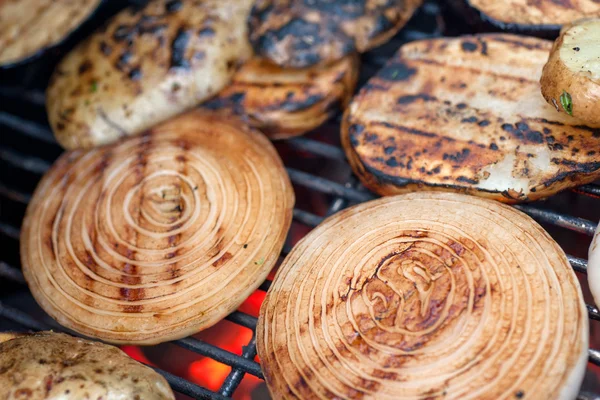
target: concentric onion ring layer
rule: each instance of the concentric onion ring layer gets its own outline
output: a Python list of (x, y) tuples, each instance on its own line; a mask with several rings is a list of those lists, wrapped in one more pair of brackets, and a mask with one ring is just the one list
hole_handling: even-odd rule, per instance
[(588, 322), (579, 284), (562, 251), (541, 227), (524, 214), (498, 203), (457, 194), (420, 193), (381, 199), (353, 207), (330, 218), (299, 243), (282, 265), (261, 310), (258, 331), (258, 351), (269, 387), (275, 398), (473, 399), (526, 398), (574, 398), (582, 380), (587, 358)]
[(213, 324), (235, 309), (266, 277), (277, 258), (289, 227), (294, 199), (292, 189), (279, 158), (266, 138), (233, 122), (227, 122), (196, 112), (174, 120), (142, 135), (109, 147), (68, 153), (61, 157), (40, 183), (29, 208), (23, 229), (22, 254), (25, 275), (35, 297), (48, 313), (64, 325), (84, 334), (115, 342), (149, 343), (185, 336)]

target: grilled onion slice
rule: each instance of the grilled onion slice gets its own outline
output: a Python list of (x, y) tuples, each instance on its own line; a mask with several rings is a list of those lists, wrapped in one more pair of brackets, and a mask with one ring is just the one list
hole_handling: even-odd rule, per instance
[(338, 112), (340, 108), (345, 108), (354, 91), (358, 77), (359, 67), (359, 58), (353, 54), (327, 66), (319, 66), (301, 69), (281, 68), (265, 59), (254, 58), (243, 65), (234, 76), (232, 83), (215, 97), (201, 106), (205, 108), (212, 109), (227, 110), (246, 118), (249, 124), (274, 139), (281, 139), (299, 135), (316, 128)]
[(334, 215), (310, 233), (293, 249), (280, 268), (262, 306), (257, 331), (257, 347), (268, 387), (275, 399), (359, 398), (384, 400), (423, 399), (575, 398), (583, 378), (587, 361), (588, 318), (579, 283), (563, 251), (537, 223), (523, 213), (497, 202), (458, 194), (428, 192), (389, 197), (358, 205)]
[(337, 60), (355, 51), (362, 52), (385, 43), (409, 20), (418, 7), (422, 4), (423, 0), (391, 0), (384, 2), (377, 0), (354, 0), (350, 2), (346, 0), (257, 0), (252, 10), (249, 21), (249, 36), (256, 54), (284, 67), (303, 68), (318, 64), (326, 64)]
[(66, 149), (87, 148), (112, 142), (124, 136), (136, 134), (192, 107), (216, 94), (229, 83), (238, 66), (252, 55), (252, 50), (247, 38), (246, 20), (253, 0), (154, 0), (141, 9), (125, 10), (115, 16), (106, 27), (98, 31), (68, 54), (57, 67), (47, 91), (47, 108), (49, 120), (57, 140)]
[(461, 191), (507, 202), (531, 201), (549, 196), (559, 191), (600, 178), (600, 129), (582, 126), (581, 122), (547, 104), (541, 94), (539, 79), (552, 43), (544, 40), (505, 34), (494, 34), (418, 41), (403, 46), (381, 71), (367, 83), (347, 108), (342, 127), (342, 141), (351, 165), (366, 186), (383, 195), (407, 192), (419, 189)]
[(588, 269), (587, 273), (588, 281), (590, 290), (594, 298), (594, 300), (597, 306), (600, 306), (600, 223), (596, 230), (595, 236), (589, 249), (588, 260)]
[(35, 56), (44, 50), (59, 44), (85, 21), (99, 6), (102, 0), (1, 0), (0, 5), (0, 66), (11, 66), (29, 59)]
[(48, 332), (41, 332), (36, 334), (23, 336), (0, 344), (0, 398), (5, 399), (28, 399), (32, 400), (51, 399), (69, 400), (102, 399), (175, 400), (174, 395), (165, 379), (153, 370), (133, 360), (116, 347), (58, 333)]
[(540, 82), (543, 97), (560, 112), (565, 112), (591, 126), (600, 127), (600, 117), (598, 110), (600, 103), (600, 18), (594, 19), (584, 19), (564, 27), (553, 47), (548, 61), (544, 67)]
[(152, 344), (187, 336), (214, 324), (233, 311), (262, 283), (277, 259), (290, 224), (294, 199), (293, 191), (280, 159), (268, 139), (232, 118), (222, 119), (197, 110), (162, 124), (143, 134), (112, 145), (86, 151), (79, 150), (64, 154), (41, 181), (28, 208), (22, 229), (21, 252), (24, 275), (37, 302), (61, 324), (80, 333), (114, 343)]
[(530, 34), (550, 38), (555, 38), (562, 25), (584, 17), (600, 17), (600, 5), (597, 0), (564, 0), (542, 1), (518, 0), (449, 0), (448, 3), (456, 8), (471, 24), (485, 28), (491, 27), (509, 32)]

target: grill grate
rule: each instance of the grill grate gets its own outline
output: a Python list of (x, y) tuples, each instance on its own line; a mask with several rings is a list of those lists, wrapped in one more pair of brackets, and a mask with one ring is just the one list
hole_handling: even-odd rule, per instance
[[(13, 290), (28, 293), (22, 273), (18, 266), (18, 253), (19, 225), (35, 184), (60, 152), (45, 118), (43, 84), (33, 82), (37, 72), (42, 71), (38, 62), (22, 75), (27, 78), (17, 86), (13, 80), (8, 86), (0, 73), (0, 125), (2, 132), (0, 144), (0, 233), (3, 251), (0, 257), (0, 287), (9, 287)], [(322, 161), (335, 164), (348, 178), (341, 183), (323, 175), (323, 170), (318, 174), (310, 173), (289, 164), (287, 170), (296, 188), (308, 193), (320, 193), (328, 198), (328, 207), (324, 214), (299, 208), (294, 209), (294, 220), (311, 228), (319, 224), (325, 217), (353, 204), (375, 198), (352, 178), (350, 169), (338, 144), (339, 117), (307, 137), (290, 139), (279, 145), (285, 152), (305, 161), (301, 165), (318, 164)], [(229, 321), (252, 330), (252, 337), (239, 355), (191, 337), (171, 342), (176, 345), (230, 366), (231, 370), (218, 391), (214, 392), (160, 369), (155, 369), (166, 378), (174, 390), (197, 399), (230, 399), (247, 373), (263, 379), (259, 364), (254, 361), (256, 355), (255, 334), (257, 317), (238, 311), (226, 317)], [(591, 218), (600, 219), (600, 184), (584, 185), (568, 194), (570, 206), (547, 204), (522, 205), (516, 206), (549, 228), (555, 237), (567, 238), (582, 246), (577, 246), (582, 254), (596, 227), (595, 223), (568, 213), (582, 210), (573, 208), (573, 203), (583, 198), (592, 209)], [(402, 43), (424, 38), (462, 33), (462, 24), (452, 21), (452, 16), (442, 20), (442, 7), (434, 0), (426, 3), (405, 29), (389, 43), (363, 56), (361, 84), (374, 74)], [(48, 317), (36, 318), (24, 310), (10, 306), (0, 295), (0, 325), (4, 319), (31, 330), (65, 330)], [(576, 272), (586, 274), (586, 259), (568, 255), (569, 261)], [(590, 365), (600, 366), (600, 350), (589, 349)], [(590, 320), (600, 321), (600, 311), (594, 305), (587, 305)], [(580, 400), (600, 400), (600, 395), (589, 392), (580, 392)], [(266, 280), (258, 290), (267, 291), (271, 282)], [(282, 258), (291, 251), (288, 243), (282, 253)], [(51, 64), (45, 63), (45, 70), (52, 69)]]

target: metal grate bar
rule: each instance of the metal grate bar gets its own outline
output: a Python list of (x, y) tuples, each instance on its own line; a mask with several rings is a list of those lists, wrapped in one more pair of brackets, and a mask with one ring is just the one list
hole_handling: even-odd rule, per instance
[[(227, 396), (231, 396), (237, 388), (241, 382), (245, 374), (244, 372), (238, 369), (233, 369), (228, 375), (222, 385), (219, 391), (221, 395)], [(248, 359), (253, 360), (256, 356), (257, 352), (256, 347), (256, 338), (254, 332), (253, 335), (248, 345), (243, 347), (242, 352), (242, 357)]]
[(574, 257), (567, 254), (567, 258), (575, 271), (578, 272), (587, 274), (587, 260), (579, 258)]
[(254, 316), (238, 311), (233, 312), (233, 313), (226, 317), (226, 319), (237, 324), (252, 330), (256, 328), (257, 323), (258, 319)]
[(316, 227), (323, 219), (323, 218), (309, 212), (302, 210), (298, 209), (294, 209), (293, 213), (293, 217), (300, 222), (308, 226), (312, 227)]
[(57, 143), (51, 131), (44, 127), (34, 122), (0, 111), (0, 124), (8, 127), (25, 134), (26, 136), (43, 141), (46, 143), (57, 144)]
[(13, 227), (7, 224), (0, 222), (0, 233), (1, 233), (15, 240), (19, 240), (20, 233), (18, 228)]
[(0, 148), (0, 158), (15, 167), (37, 174), (41, 175), (45, 173), (50, 167), (50, 163), (38, 158), (22, 154), (13, 150), (9, 150), (5, 148)]
[(186, 349), (211, 358), (217, 361), (242, 370), (263, 379), (262, 372), (258, 363), (249, 360), (228, 351), (222, 349), (218, 347), (196, 339), (189, 337), (187, 338), (181, 339), (171, 342)]
[(31, 196), (27, 194), (21, 193), (18, 191), (11, 189), (0, 183), (0, 195), (5, 197), (13, 201), (15, 201), (23, 204), (27, 204), (31, 201)]
[(600, 396), (592, 393), (586, 392), (582, 392), (578, 395), (577, 400), (600, 400)]
[(361, 192), (353, 188), (304, 172), (291, 168), (287, 168), (288, 175), (293, 182), (302, 186), (325, 193), (345, 198), (353, 201), (362, 202), (374, 199), (374, 195), (368, 192)]
[(45, 96), (44, 92), (36, 90), (25, 90), (21, 87), (0, 86), (0, 96), (4, 97), (15, 98), (26, 101), (40, 107), (45, 107)]
[(296, 138), (293, 138), (286, 141), (296, 149), (306, 151), (316, 155), (322, 156), (326, 158), (343, 161), (345, 160), (345, 155), (342, 149), (338, 147), (318, 141), (300, 137)]
[(220, 400), (230, 400), (230, 398), (226, 397), (202, 387), (194, 384), (182, 378), (161, 369), (152, 366), (148, 366), (163, 376), (172, 388), (174, 390), (178, 392), (197, 399)]
[(592, 184), (588, 184), (590, 185), (585, 185), (578, 187), (574, 189), (573, 190), (579, 193), (580, 193), (593, 196), (600, 197), (600, 185)]
[(584, 219), (561, 214), (553, 211), (540, 209), (527, 205), (517, 205), (514, 207), (526, 213), (538, 221), (545, 222), (591, 236), (593, 235), (597, 226), (595, 223)]
[(587, 305), (586, 303), (586, 305), (588, 312), (589, 318), (593, 320), (600, 321), (600, 312), (596, 306), (592, 305)]
[(6, 278), (10, 280), (21, 284), (25, 284), (26, 282), (24, 277), (22, 271), (15, 267), (11, 266), (3, 261), (0, 261), (0, 277)]

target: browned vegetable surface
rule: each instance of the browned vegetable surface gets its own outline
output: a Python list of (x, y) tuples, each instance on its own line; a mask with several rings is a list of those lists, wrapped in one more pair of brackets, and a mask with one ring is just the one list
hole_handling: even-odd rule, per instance
[(254, 58), (242, 66), (234, 76), (232, 83), (214, 98), (202, 104), (203, 108), (226, 110), (245, 117), (248, 123), (274, 139), (281, 139), (299, 135), (319, 126), (342, 109), (346, 107), (354, 91), (358, 77), (359, 67), (359, 57), (353, 54), (326, 66), (318, 66), (301, 69), (281, 68), (264, 59)]
[(0, 5), (0, 65), (11, 64), (32, 56), (44, 49), (55, 45), (80, 25), (98, 6), (101, 0), (1, 0)]
[(367, 83), (348, 107), (342, 126), (342, 141), (351, 165), (366, 186), (383, 195), (426, 189), (460, 191), (508, 202), (530, 201), (549, 196), (564, 189), (600, 179), (600, 129), (585, 127), (577, 120), (547, 104), (541, 95), (539, 80), (552, 43), (544, 40), (511, 35), (493, 34), (412, 42), (402, 47), (381, 71)]
[(514, 24), (527, 26), (544, 25), (562, 25), (583, 17), (592, 16), (600, 16), (600, 3), (596, 0), (507, 0), (450, 0), (454, 2), (461, 2), (480, 11), (485, 17), (509, 25)]
[(7, 400), (25, 399), (30, 400), (67, 400), (100, 399), (113, 400), (117, 399), (144, 400), (175, 400), (174, 395), (163, 377), (151, 369), (133, 360), (116, 347), (69, 336), (64, 334), (49, 332), (43, 332), (20, 337), (0, 344), (0, 398)]
[(493, 201), (457, 194), (428, 192), (383, 198), (349, 208), (329, 218), (300, 241), (281, 266), (262, 306), (257, 329), (257, 348), (268, 387), (274, 399), (366, 399), (389, 400), (416, 399), (575, 399), (587, 365), (588, 318), (579, 283), (563, 251), (539, 225), (518, 210)]
[(587, 125), (600, 128), (600, 18), (580, 20), (563, 28), (561, 35), (554, 44), (548, 61), (544, 68), (540, 82), (543, 96), (558, 112), (565, 112), (580, 120)]
[(37, 302), (62, 325), (86, 335), (117, 343), (151, 344), (187, 336), (214, 324), (236, 309), (263, 281), (277, 260), (291, 222), (294, 194), (281, 160), (267, 138), (233, 118), (223, 119), (201, 111), (194, 111), (171, 120), (144, 133), (112, 145), (86, 151), (78, 150), (64, 154), (42, 179), (28, 207), (21, 234), (21, 254), (24, 275)]
[(422, 0), (357, 0), (353, 1), (341, 0), (258, 0), (252, 10), (249, 21), (250, 39), (257, 54), (285, 67), (301, 68), (321, 63), (329, 63), (355, 51), (363, 52), (387, 41), (408, 21), (416, 9), (422, 4)]
[(216, 94), (229, 83), (239, 64), (251, 56), (251, 48), (247, 38), (246, 22), (253, 0), (154, 0), (138, 11), (124, 10), (112, 19), (106, 28), (101, 29), (74, 49), (58, 66), (47, 91), (47, 109), (51, 125), (58, 141), (67, 149), (87, 148), (112, 142), (121, 137), (138, 133), (187, 109)]

